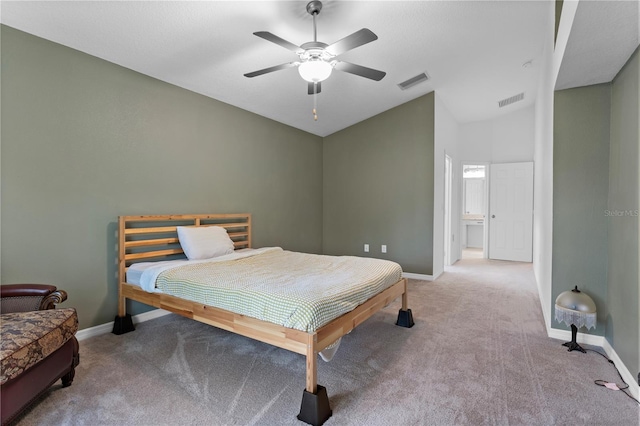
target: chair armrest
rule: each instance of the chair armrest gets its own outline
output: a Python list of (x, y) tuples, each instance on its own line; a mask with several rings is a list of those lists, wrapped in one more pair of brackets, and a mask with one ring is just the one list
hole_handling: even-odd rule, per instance
[(7, 299), (3, 303), (3, 312), (15, 311), (5, 303), (11, 298), (21, 298), (25, 300), (29, 299), (38, 301), (40, 302), (31, 308), (25, 310), (31, 310), (35, 309), (39, 310), (54, 309), (56, 304), (59, 304), (67, 299), (67, 293), (63, 290), (58, 290), (54, 285), (32, 284), (10, 284), (6, 285), (0, 285), (0, 299)]
[(44, 297), (57, 290), (57, 287), (52, 285), (36, 284), (7, 284), (5, 285), (0, 285), (0, 297), (10, 297), (33, 296), (39, 296)]

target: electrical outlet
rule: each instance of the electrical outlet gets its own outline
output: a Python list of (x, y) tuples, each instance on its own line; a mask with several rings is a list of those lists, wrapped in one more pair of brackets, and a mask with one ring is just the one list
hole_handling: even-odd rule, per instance
[(369, 244), (364, 244), (364, 252), (369, 252)]
[(381, 252), (383, 253), (387, 253), (387, 246), (385, 245), (381, 245)]

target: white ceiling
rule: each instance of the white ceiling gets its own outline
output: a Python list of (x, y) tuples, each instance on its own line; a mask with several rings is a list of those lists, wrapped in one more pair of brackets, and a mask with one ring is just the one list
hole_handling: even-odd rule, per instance
[[(318, 40), (330, 44), (362, 28), (370, 28), (380, 39), (341, 55), (339, 59), (387, 72), (386, 78), (379, 82), (337, 71), (322, 85), (322, 92), (318, 97), (318, 122), (312, 117), (313, 97), (308, 95), (306, 84), (293, 68), (249, 79), (244, 73), (296, 60), (295, 53), (253, 35), (257, 31), (268, 31), (297, 45), (313, 40), (311, 16), (305, 11), (307, 0), (285, 1), (110, 1), (98, 2), (76, 1), (4, 1), (0, 4), (1, 23), (73, 48), (173, 84), (320, 136), (327, 135), (435, 90), (460, 123), (488, 119), (533, 104), (540, 70), (538, 64), (552, 19), (553, 1), (343, 1), (327, 0), (317, 20)], [(425, 71), (431, 80), (404, 91), (398, 89), (397, 84)], [(497, 101), (525, 92), (524, 101), (499, 109)], [(528, 61), (533, 61), (530, 67), (521, 66)]]
[(633, 53), (640, 43), (640, 4), (637, 0), (617, 1), (583, 1), (579, 2), (574, 21), (556, 83), (556, 90), (592, 85), (611, 81)]

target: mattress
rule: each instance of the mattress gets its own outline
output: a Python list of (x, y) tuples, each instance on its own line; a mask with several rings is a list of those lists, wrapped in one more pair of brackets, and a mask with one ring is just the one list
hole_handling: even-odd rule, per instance
[(127, 269), (126, 274), (126, 282), (135, 285), (140, 286), (142, 274), (143, 274), (145, 270), (156, 267), (160, 265), (177, 265), (185, 264), (185, 260), (172, 260), (174, 261), (152, 262), (142, 262), (133, 264)]
[(306, 332), (313, 332), (334, 319), (352, 310), (370, 298), (401, 280), (402, 269), (397, 263), (386, 260), (348, 256), (327, 256), (286, 251), (276, 247), (271, 247), (227, 255), (218, 258), (202, 261), (174, 261), (128, 268), (127, 280), (134, 278), (141, 269), (139, 281), (142, 288), (148, 291), (159, 291), (178, 297)]
[[(217, 262), (246, 256), (248, 254), (255, 250), (250, 248), (236, 250), (233, 254), (222, 256), (217, 258), (197, 261), (190, 261), (182, 259), (153, 262), (141, 262), (130, 265), (126, 272), (126, 283), (147, 288), (144, 289), (151, 292), (160, 292), (160, 290), (155, 287), (155, 280), (157, 277), (157, 272), (178, 266), (202, 262)], [(149, 276), (148, 280), (154, 282), (151, 282), (145, 286), (142, 285), (143, 272), (150, 270), (152, 274), (144, 274)]]

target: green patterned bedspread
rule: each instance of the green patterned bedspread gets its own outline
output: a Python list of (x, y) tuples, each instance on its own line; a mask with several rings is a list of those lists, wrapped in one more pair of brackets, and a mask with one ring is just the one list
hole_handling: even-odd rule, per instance
[(160, 273), (156, 281), (156, 287), (165, 293), (182, 298), (306, 332), (313, 332), (334, 319), (348, 312), (401, 279), (402, 269), (397, 263), (385, 260), (345, 256), (327, 256), (285, 251), (279, 248), (258, 249), (259, 254), (234, 260), (200, 263), (177, 267)]

